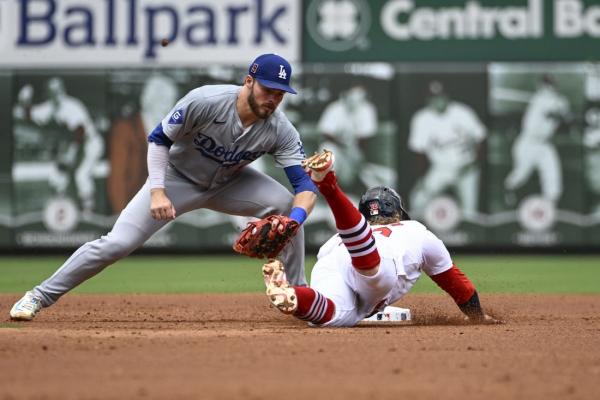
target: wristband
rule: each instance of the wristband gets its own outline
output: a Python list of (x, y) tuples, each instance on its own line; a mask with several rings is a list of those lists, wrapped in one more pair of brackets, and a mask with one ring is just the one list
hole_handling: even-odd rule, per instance
[(289, 217), (294, 220), (300, 224), (301, 224), (306, 220), (307, 216), (307, 211), (300, 207), (293, 207), (290, 213)]

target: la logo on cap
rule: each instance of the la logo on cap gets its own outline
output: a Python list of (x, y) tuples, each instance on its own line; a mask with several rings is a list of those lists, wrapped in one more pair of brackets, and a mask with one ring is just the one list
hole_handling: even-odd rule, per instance
[(287, 74), (283, 65), (280, 65), (280, 70), (278, 76), (281, 79), (287, 79)]
[(289, 63), (282, 57), (276, 54), (262, 54), (255, 59), (249, 66), (248, 73), (262, 85), (270, 89), (285, 91), (289, 93), (296, 94), (297, 92), (289, 85), (292, 74), (292, 69)]

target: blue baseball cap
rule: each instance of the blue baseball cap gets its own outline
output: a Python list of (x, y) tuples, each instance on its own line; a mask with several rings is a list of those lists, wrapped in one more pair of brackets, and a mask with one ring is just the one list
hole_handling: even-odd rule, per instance
[(260, 82), (263, 86), (273, 89), (282, 90), (294, 94), (298, 94), (293, 88), (289, 86), (291, 80), (292, 70), (291, 66), (287, 60), (280, 56), (275, 54), (264, 54), (257, 57), (249, 67), (249, 75), (253, 77)]

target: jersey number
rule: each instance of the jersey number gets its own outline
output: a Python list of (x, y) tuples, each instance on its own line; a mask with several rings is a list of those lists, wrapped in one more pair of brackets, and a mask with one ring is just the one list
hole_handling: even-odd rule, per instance
[[(390, 237), (390, 236), (393, 232), (391, 229), (386, 226), (382, 226), (384, 227), (380, 227), (373, 229), (373, 232), (376, 232), (381, 234), (386, 237)], [(400, 226), (403, 224), (400, 222), (396, 223), (390, 225), (392, 226)]]
[(390, 237), (391, 233), (392, 235), (392, 231), (390, 228), (386, 227), (378, 227), (380, 228), (373, 229), (373, 232), (379, 233), (386, 237)]

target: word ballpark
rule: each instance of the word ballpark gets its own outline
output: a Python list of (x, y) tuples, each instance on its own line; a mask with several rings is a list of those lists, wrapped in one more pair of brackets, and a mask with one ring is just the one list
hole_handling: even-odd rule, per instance
[(170, 42), (177, 40), (190, 47), (206, 47), (246, 45), (260, 45), (267, 41), (286, 45), (287, 40), (284, 20), (289, 10), (286, 4), (267, 7), (267, 0), (247, 0), (236, 3), (225, 1), (183, 1), (159, 3), (141, 0), (99, 0), (92, 2), (80, 0), (16, 0), (17, 8), (16, 19), (17, 25), (16, 47), (46, 47), (58, 42), (67, 47), (84, 48), (138, 47), (142, 44), (145, 58), (152, 59), (156, 57), (157, 51), (164, 39)]

